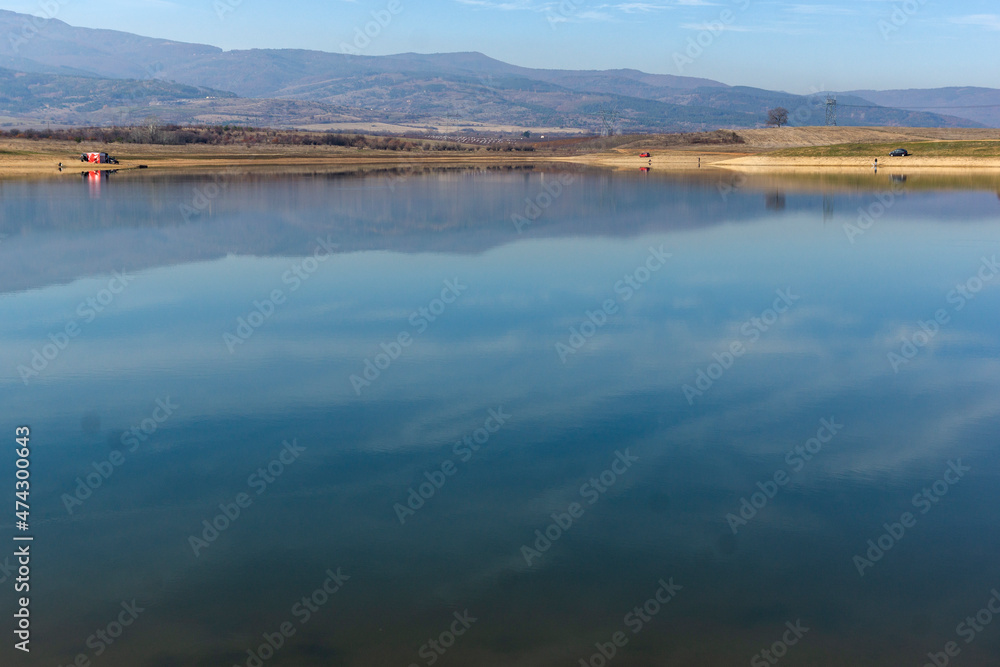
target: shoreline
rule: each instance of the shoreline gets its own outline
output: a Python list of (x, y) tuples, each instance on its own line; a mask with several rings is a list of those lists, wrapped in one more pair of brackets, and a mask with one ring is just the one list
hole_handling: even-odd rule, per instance
[(877, 158), (879, 170), (942, 169), (1000, 169), (1000, 158), (954, 157), (922, 157), (914, 156), (895, 158), (874, 155), (870, 158), (846, 157), (788, 157), (758, 155), (737, 158), (718, 163), (718, 166), (734, 168), (760, 168), (771, 169), (806, 168), (813, 169), (824, 168), (839, 169), (852, 168), (873, 169), (873, 161)]
[[(708, 154), (694, 154), (663, 156), (648, 159), (602, 154), (587, 154), (576, 156), (539, 155), (528, 157), (459, 156), (425, 156), (401, 158), (390, 156), (350, 157), (262, 157), (250, 158), (238, 156), (220, 157), (205, 159), (185, 158), (151, 161), (140, 161), (123, 158), (118, 165), (64, 162), (61, 170), (49, 159), (19, 160), (0, 165), (0, 180), (72, 177), (95, 171), (147, 171), (151, 173), (176, 173), (182, 171), (252, 170), (266, 168), (372, 169), (398, 169), (455, 166), (489, 166), (539, 164), (575, 166), (608, 169), (621, 172), (637, 172), (644, 168), (661, 173), (685, 173), (698, 171), (772, 173), (843, 172), (872, 172), (872, 161), (854, 158), (789, 158)], [(918, 170), (924, 172), (940, 171), (947, 172), (969, 171), (987, 173), (1000, 171), (1000, 158), (913, 158), (898, 162), (879, 161), (879, 172), (898, 173)]]
[(150, 172), (266, 168), (306, 168), (345, 169), (384, 168), (388, 169), (467, 165), (560, 164), (610, 169), (621, 171), (687, 172), (700, 170), (802, 173), (832, 171), (871, 171), (874, 159), (878, 156), (880, 172), (923, 171), (973, 171), (990, 173), (1000, 169), (1000, 157), (948, 156), (891, 158), (873, 153), (870, 157), (790, 157), (771, 155), (757, 147), (741, 145), (695, 146), (653, 149), (651, 158), (638, 157), (639, 151), (631, 148), (578, 154), (544, 150), (517, 153), (453, 152), (401, 152), (365, 149), (361, 151), (315, 147), (279, 146), (257, 146), (252, 149), (230, 146), (182, 146), (136, 145), (84, 146), (88, 150), (108, 152), (120, 160), (118, 165), (94, 165), (78, 161), (81, 146), (64, 142), (52, 143), (19, 140), (0, 143), (0, 179), (11, 180), (73, 176), (92, 171), (133, 171), (143, 167)]

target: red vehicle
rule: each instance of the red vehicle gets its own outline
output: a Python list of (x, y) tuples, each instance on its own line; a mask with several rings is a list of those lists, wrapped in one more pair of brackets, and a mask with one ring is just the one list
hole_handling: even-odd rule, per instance
[(79, 161), (94, 164), (118, 164), (118, 160), (112, 157), (108, 153), (98, 152), (82, 153)]
[(646, 158), (650, 158), (651, 156), (652, 155), (648, 152), (642, 152), (639, 157)]

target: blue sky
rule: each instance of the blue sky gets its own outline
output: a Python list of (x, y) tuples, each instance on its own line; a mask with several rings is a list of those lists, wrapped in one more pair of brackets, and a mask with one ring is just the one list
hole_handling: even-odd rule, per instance
[[(363, 51), (367, 55), (413, 52), (480, 51), (492, 57), (522, 66), (579, 69), (637, 68), (648, 72), (707, 77), (735, 85), (748, 85), (803, 93), (807, 91), (973, 85), (1000, 87), (1000, 69), (995, 66), (1000, 36), (1000, 9), (994, 0), (846, 0), (836, 3), (801, 3), (759, 0), (650, 0), (635, 2), (603, 2), (592, 0), (299, 0), (279, 3), (267, 0), (28, 0), (0, 3), (4, 9), (43, 15), (43, 5), (60, 7), (55, 17), (74, 25), (122, 30), (151, 36), (211, 44), (227, 49), (266, 48), (304, 48), (338, 52), (379, 12), (396, 2), (398, 11)], [(701, 52), (688, 40), (701, 40)]]

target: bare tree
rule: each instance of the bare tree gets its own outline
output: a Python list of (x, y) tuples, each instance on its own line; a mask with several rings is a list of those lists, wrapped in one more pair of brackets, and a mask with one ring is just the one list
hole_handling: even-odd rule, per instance
[(155, 116), (151, 115), (145, 118), (142, 123), (131, 126), (130, 140), (136, 143), (151, 144), (158, 143), (161, 138), (160, 120)]
[(789, 111), (781, 106), (768, 111), (768, 119), (767, 124), (770, 126), (775, 126), (780, 127), (788, 123)]

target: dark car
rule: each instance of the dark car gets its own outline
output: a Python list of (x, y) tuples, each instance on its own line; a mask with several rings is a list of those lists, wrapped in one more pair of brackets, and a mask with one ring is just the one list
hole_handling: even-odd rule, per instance
[(892, 151), (889, 155), (892, 157), (903, 157), (908, 156), (911, 154), (905, 149), (900, 148)]

